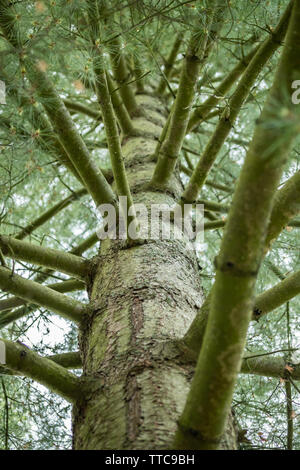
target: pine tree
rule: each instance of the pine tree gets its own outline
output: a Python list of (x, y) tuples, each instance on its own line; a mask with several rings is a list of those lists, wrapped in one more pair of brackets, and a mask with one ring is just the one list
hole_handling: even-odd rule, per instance
[[(0, 345), (3, 421), (1, 436), (3, 448), (58, 448), (69, 445), (63, 427), (71, 404), (73, 449), (178, 449), (299, 448), (296, 395), (300, 378), (297, 354), (297, 296), (300, 292), (299, 239), (300, 183), (298, 141), (300, 109), (297, 98), (300, 81), (300, 0), (270, 2), (206, 1), (126, 1), (84, 0), (19, 2), (0, 0), (0, 110), (1, 166), (0, 299)], [(147, 237), (154, 205), (190, 210), (195, 220), (195, 205), (203, 204), (205, 243), (192, 244), (186, 231), (179, 237)], [(118, 235), (124, 223), (123, 235), (99, 240), (105, 217), (99, 207), (115, 209)], [(24, 439), (18, 420), (20, 402), (25, 403), (24, 427), (29, 437)], [(47, 438), (39, 438), (33, 428), (44, 422)], [(20, 377), (28, 377), (55, 395), (45, 393)], [(55, 339), (57, 324), (62, 329), (61, 342)], [(172, 211), (171, 227), (179, 231)], [(32, 413), (32, 396), (39, 396)], [(272, 427), (274, 420), (276, 414), (277, 436)], [(43, 416), (46, 402), (50, 411)]]

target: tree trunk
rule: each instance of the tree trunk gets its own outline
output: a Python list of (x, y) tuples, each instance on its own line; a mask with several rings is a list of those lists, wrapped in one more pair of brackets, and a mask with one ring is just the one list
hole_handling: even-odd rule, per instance
[[(191, 323), (203, 301), (198, 262), (194, 251), (188, 248), (189, 240), (178, 240), (150, 240), (146, 243), (129, 248), (124, 246), (120, 240), (107, 240), (101, 243), (100, 254), (95, 258), (89, 292), (94, 311), (86, 320), (80, 334), (80, 347), (83, 363), (83, 373), (89, 383), (84, 399), (73, 408), (74, 449), (171, 449), (177, 421), (183, 409), (193, 372), (193, 366), (184, 362), (174, 340), (180, 339)], [(150, 204), (167, 204), (171, 206), (177, 201), (182, 188), (177, 172), (173, 177), (166, 192), (153, 191), (147, 186), (153, 173), (155, 163), (152, 158), (164, 122), (163, 105), (158, 99), (147, 95), (138, 95), (138, 100), (147, 117), (134, 118), (134, 126), (141, 131), (141, 136), (123, 139), (122, 149), (135, 202), (145, 204), (150, 211)], [(222, 447), (236, 449), (236, 433), (231, 416)], [(142, 218), (142, 224), (148, 222)]]

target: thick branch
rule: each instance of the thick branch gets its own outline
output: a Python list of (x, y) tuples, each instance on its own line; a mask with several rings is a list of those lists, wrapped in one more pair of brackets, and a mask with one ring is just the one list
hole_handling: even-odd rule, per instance
[(257, 296), (255, 300), (253, 312), (253, 319), (257, 320), (264, 315), (290, 300), (300, 294), (300, 270), (295, 273), (290, 275), (270, 289)]
[[(257, 355), (251, 352), (251, 356), (243, 358), (241, 369), (241, 373), (248, 374), (252, 374), (262, 376), (278, 378), (286, 378), (288, 373), (287, 369), (285, 367), (287, 362), (284, 359), (276, 357), (267, 357), (264, 355)], [(295, 380), (300, 380), (300, 369), (299, 365), (295, 365), (291, 374), (291, 377)], [(250, 357), (253, 355), (255, 357)]]
[[(122, 51), (122, 44), (119, 35), (115, 36), (109, 41), (110, 45), (110, 58), (114, 79), (118, 86), (122, 100), (130, 116), (133, 117), (138, 115), (139, 111), (133, 88), (129, 82), (130, 77), (130, 73), (127, 66), (125, 57)], [(89, 27), (95, 31), (99, 31), (103, 23), (107, 26), (111, 24), (114, 15), (109, 16), (108, 9), (109, 3), (105, 0), (103, 0), (95, 9), (95, 3), (88, 0), (89, 16)], [(96, 16), (92, 16), (91, 12), (96, 12), (97, 9)]]
[(108, 203), (115, 204), (115, 197), (110, 187), (101, 171), (91, 158), (88, 150), (63, 102), (57, 93), (47, 76), (43, 71), (39, 70), (38, 65), (33, 66), (28, 63), (28, 75), (32, 83), (36, 88), (43, 102), (44, 107), (57, 133), (71, 160), (96, 204)]
[(88, 310), (88, 306), (65, 295), (55, 291), (48, 287), (39, 284), (33, 281), (25, 279), (18, 275), (12, 273), (9, 269), (0, 266), (0, 287), (4, 292), (8, 292), (22, 298), (27, 301), (45, 307), (54, 312), (68, 319), (76, 322), (80, 322), (84, 314), (86, 314)]
[(288, 222), (293, 218), (297, 216), (300, 212), (300, 170), (291, 177), (277, 193), (275, 199), (269, 226), (267, 239), (266, 242), (266, 249), (269, 249), (273, 241), (277, 238), (280, 233), (287, 225), (291, 225), (292, 222)]
[(63, 367), (67, 369), (81, 369), (82, 367), (82, 363), (80, 354), (79, 350), (75, 352), (71, 352), (58, 354), (47, 356), (47, 359), (53, 361)]
[(36, 353), (20, 343), (16, 343), (2, 339), (0, 340), (5, 346), (5, 366), (40, 383), (55, 393), (57, 393), (68, 401), (74, 403), (80, 396), (80, 379), (75, 375), (70, 372), (50, 359), (41, 357)]
[(211, 230), (218, 228), (222, 228), (225, 226), (226, 222), (226, 220), (220, 219), (204, 223), (204, 231)]
[[(32, 304), (12, 311), (6, 312), (0, 316), (0, 329), (11, 323), (31, 313), (38, 308), (38, 305)], [(96, 233), (94, 233), (85, 240), (71, 250), (70, 249), (70, 253), (80, 256), (87, 250), (93, 246), (99, 240)], [(44, 282), (53, 271), (49, 269), (40, 272), (34, 279), (35, 281), (40, 282)], [(22, 302), (24, 301), (22, 298)]]
[[(71, 292), (79, 290), (84, 290), (85, 286), (84, 282), (74, 279), (64, 281), (46, 285), (57, 292), (64, 293)], [(23, 299), (16, 297), (11, 297), (4, 300), (0, 300), (0, 311), (4, 311), (9, 310), (22, 305), (24, 305), (27, 303)], [(3, 317), (1, 314), (0, 318), (0, 322), (2, 325)]]
[(291, 227), (293, 227), (300, 228), (300, 220), (298, 219), (294, 219), (290, 221), (289, 221), (288, 225)]
[(0, 247), (4, 255), (13, 259), (28, 262), (53, 269), (73, 276), (77, 278), (82, 279), (86, 277), (88, 270), (89, 262), (76, 255), (49, 248), (45, 248), (41, 246), (16, 239), (10, 236), (0, 235)]
[[(184, 410), (180, 419), (174, 448), (185, 449), (217, 449), (229, 415), (233, 391), (240, 368), (249, 323), (251, 319), (253, 296), (257, 274), (263, 257), (263, 249), (274, 196), (280, 180), (297, 128), (299, 113), (297, 106), (292, 103), (291, 94), (292, 90), (291, 83), (294, 77), (300, 75), (300, 0), (295, 0), (282, 56), (276, 72), (274, 83), (254, 133), (236, 188), (219, 254), (216, 261), (216, 276), (213, 288), (208, 321), (195, 373)], [(275, 116), (280, 120), (280, 111), (284, 105), (294, 119), (281, 117), (281, 124), (287, 126), (288, 130), (284, 140), (280, 131), (272, 125)], [(280, 103), (278, 107), (274, 110), (274, 103)], [(263, 187), (263, 198), (261, 193)]]

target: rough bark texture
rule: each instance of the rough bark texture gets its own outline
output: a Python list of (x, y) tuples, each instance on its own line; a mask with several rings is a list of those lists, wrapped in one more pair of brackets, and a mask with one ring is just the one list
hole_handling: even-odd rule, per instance
[[(203, 301), (198, 262), (194, 251), (187, 249), (189, 241), (183, 240), (157, 240), (127, 249), (120, 241), (108, 240), (102, 243), (99, 255), (95, 258), (89, 293), (93, 306), (93, 312), (85, 321), (81, 331), (80, 342), (84, 375), (91, 380), (84, 400), (75, 406), (73, 414), (74, 449), (167, 449), (171, 447), (176, 427), (176, 422), (183, 408), (193, 372), (193, 366), (185, 363), (174, 341), (181, 338), (191, 323)], [(148, 111), (148, 120), (141, 118), (134, 119), (134, 126), (144, 132), (145, 137), (132, 137), (123, 142), (122, 148), (134, 201), (148, 206), (154, 203), (174, 204), (182, 190), (177, 173), (173, 176), (165, 193), (152, 191), (146, 187), (151, 178), (155, 163), (151, 161), (164, 120), (163, 105), (156, 99), (143, 94), (137, 97), (143, 109)], [(231, 416), (222, 448), (236, 448), (236, 431)]]

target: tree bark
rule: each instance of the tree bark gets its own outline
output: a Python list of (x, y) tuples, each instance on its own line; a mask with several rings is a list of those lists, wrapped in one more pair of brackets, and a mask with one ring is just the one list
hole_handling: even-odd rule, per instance
[[(194, 251), (188, 248), (189, 240), (150, 240), (146, 243), (129, 248), (117, 240), (107, 240), (101, 243), (99, 255), (95, 258), (89, 291), (93, 309), (81, 328), (80, 343), (84, 376), (90, 379), (85, 397), (74, 406), (73, 413), (74, 449), (100, 449), (166, 449), (171, 448), (179, 416), (183, 409), (193, 373), (193, 365), (186, 363), (176, 345), (176, 340), (180, 339), (191, 323), (203, 301), (198, 262)], [(144, 137), (130, 137), (123, 141), (122, 148), (131, 189), (135, 203), (144, 203), (150, 212), (150, 204), (159, 203), (174, 205), (182, 189), (178, 173), (173, 176), (165, 192), (156, 192), (147, 187), (153, 173), (155, 163), (152, 158), (164, 121), (163, 107), (159, 99), (144, 95), (137, 95), (138, 104), (148, 113), (147, 118), (134, 118), (134, 126), (144, 133)], [(236, 449), (236, 432), (231, 415), (221, 447), (229, 449)], [(146, 224), (147, 220), (140, 215), (141, 225)]]

